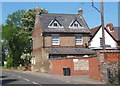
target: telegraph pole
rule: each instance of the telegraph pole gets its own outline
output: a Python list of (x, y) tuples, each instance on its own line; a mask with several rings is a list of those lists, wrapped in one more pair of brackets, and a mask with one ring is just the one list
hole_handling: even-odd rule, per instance
[(104, 27), (104, 9), (103, 0), (100, 1), (100, 10), (94, 6), (94, 4), (93, 0), (92, 1), (92, 7), (96, 9), (101, 15), (101, 19), (102, 31), (102, 46), (104, 51), (105, 49), (105, 40)]
[(104, 51), (105, 49), (105, 40), (104, 27), (104, 9), (103, 0), (101, 0), (100, 5), (101, 10), (100, 14), (101, 12), (101, 17), (102, 29), (102, 45)]

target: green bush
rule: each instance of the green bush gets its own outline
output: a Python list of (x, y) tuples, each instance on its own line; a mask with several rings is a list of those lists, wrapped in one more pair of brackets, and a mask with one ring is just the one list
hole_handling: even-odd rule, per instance
[(6, 63), (7, 61), (6, 67), (9, 68), (13, 67), (13, 58), (10, 57), (6, 57)]

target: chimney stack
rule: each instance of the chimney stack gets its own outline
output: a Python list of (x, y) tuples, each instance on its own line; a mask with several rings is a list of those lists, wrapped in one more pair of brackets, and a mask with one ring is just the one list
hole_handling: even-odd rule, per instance
[(78, 11), (78, 15), (81, 16), (82, 16), (83, 12), (82, 8), (79, 8)]
[(40, 9), (37, 5), (35, 9), (36, 11), (36, 15), (39, 15), (40, 13)]
[(108, 26), (110, 30), (113, 31), (114, 30), (113, 25), (112, 23), (108, 23), (106, 26), (108, 29)]

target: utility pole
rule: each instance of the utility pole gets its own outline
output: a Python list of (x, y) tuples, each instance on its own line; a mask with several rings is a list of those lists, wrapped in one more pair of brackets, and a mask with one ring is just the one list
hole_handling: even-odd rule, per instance
[(102, 29), (102, 45), (104, 51), (105, 49), (105, 40), (104, 27), (104, 9), (103, 0), (101, 0), (100, 5), (101, 10), (100, 14), (101, 12), (101, 17)]
[(96, 9), (101, 15), (101, 19), (102, 31), (102, 46), (104, 51), (105, 49), (105, 40), (104, 27), (104, 9), (103, 0), (100, 1), (100, 6), (101, 10), (100, 10), (94, 6), (94, 4), (93, 0), (92, 1), (92, 7)]

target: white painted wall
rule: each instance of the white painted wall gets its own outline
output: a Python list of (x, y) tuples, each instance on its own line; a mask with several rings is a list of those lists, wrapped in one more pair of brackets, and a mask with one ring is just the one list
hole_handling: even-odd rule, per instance
[[(91, 45), (88, 47), (95, 47), (99, 48), (100, 46), (100, 38), (102, 38), (102, 28), (100, 28), (96, 35), (94, 37), (91, 41)], [(112, 37), (105, 31), (107, 30), (104, 30), (105, 36), (105, 45), (110, 45), (112, 47), (116, 47), (116, 43)]]

